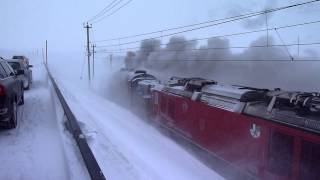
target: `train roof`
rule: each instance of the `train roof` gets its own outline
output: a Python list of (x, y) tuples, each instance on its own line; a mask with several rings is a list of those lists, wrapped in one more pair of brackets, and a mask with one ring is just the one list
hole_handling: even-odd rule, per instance
[(200, 78), (186, 78), (172, 77), (167, 84), (157, 88), (157, 85), (154, 89), (158, 91), (162, 91), (187, 98), (204, 103), (208, 105), (234, 112), (240, 113), (268, 120), (277, 122), (309, 131), (320, 133), (320, 93), (312, 92), (303, 92), (285, 91), (278, 89), (273, 90), (248, 87), (236, 85), (230, 85), (218, 83), (217, 82)]
[(148, 73), (144, 70), (140, 70), (132, 71), (133, 70), (129, 71), (128, 76), (128, 81), (130, 81), (136, 76), (143, 74), (147, 74)]
[(245, 93), (252, 91), (253, 90), (247, 89), (246, 89), (236, 86), (229, 85), (223, 84), (217, 84), (213, 85), (209, 85), (202, 88), (201, 92), (209, 94), (221, 96), (228, 97), (240, 100)]
[(246, 107), (243, 112), (245, 114), (257, 117), (287, 125), (313, 132), (320, 134), (320, 97), (319, 93), (297, 92), (284, 91), (278, 90), (267, 92), (267, 98), (263, 101), (252, 103), (248, 103)]
[(189, 81), (194, 80), (206, 80), (202, 78), (192, 78), (176, 77), (172, 77), (168, 80), (170, 81), (167, 81), (166, 85), (171, 87), (178, 86), (185, 86)]
[(198, 92), (207, 96), (217, 96), (230, 99), (234, 99), (242, 102), (255, 101), (263, 99), (268, 91), (268, 90), (264, 89), (260, 89), (241, 86), (222, 84), (215, 81), (198, 78), (179, 78), (175, 77), (170, 79), (169, 83), (165, 86), (164, 90), (175, 94), (190, 97), (193, 92)]
[(150, 86), (148, 85), (154, 86), (159, 84), (160, 83), (159, 80), (153, 79), (146, 79), (144, 80), (140, 80), (142, 81), (138, 82), (139, 85)]

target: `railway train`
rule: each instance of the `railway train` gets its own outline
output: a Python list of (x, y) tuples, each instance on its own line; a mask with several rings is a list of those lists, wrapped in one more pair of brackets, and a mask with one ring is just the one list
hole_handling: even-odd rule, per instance
[(133, 101), (138, 103), (145, 108), (148, 113), (152, 115), (152, 119), (187, 139), (210, 154), (217, 157), (234, 168), (256, 179), (297, 180), (307, 180), (320, 179), (320, 93), (312, 93), (284, 91), (280, 89), (263, 89), (234, 85), (228, 85), (201, 78), (187, 78), (173, 77), (165, 83), (161, 83), (157, 78), (145, 71), (131, 71), (128, 76), (128, 87)]

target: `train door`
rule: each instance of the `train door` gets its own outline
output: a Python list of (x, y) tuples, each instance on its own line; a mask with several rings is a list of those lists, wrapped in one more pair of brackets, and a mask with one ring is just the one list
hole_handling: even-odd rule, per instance
[(177, 97), (175, 100), (176, 111), (175, 118), (175, 124), (178, 129), (187, 137), (191, 140), (195, 131), (194, 122), (196, 115), (197, 110), (195, 106), (194, 105), (195, 102), (189, 99), (181, 97)]
[(294, 159), (295, 161), (294, 156), (295, 151), (294, 150), (296, 146), (295, 145), (296, 142), (295, 137), (282, 131), (272, 128), (270, 131), (267, 157), (266, 166), (266, 175), (265, 179), (273, 179), (278, 180), (276, 179), (283, 180), (296, 178), (293, 175)]
[(316, 180), (320, 178), (320, 165), (319, 167), (320, 161), (320, 144), (315, 143), (310, 141), (302, 140), (301, 145), (300, 163), (299, 170), (299, 180)]

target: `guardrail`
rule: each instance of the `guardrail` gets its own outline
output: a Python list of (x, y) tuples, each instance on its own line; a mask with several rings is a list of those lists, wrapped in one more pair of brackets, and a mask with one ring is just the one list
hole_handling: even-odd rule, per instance
[(68, 130), (73, 136), (74, 140), (75, 140), (80, 151), (83, 159), (84, 161), (89, 174), (92, 180), (104, 180), (106, 179), (97, 162), (88, 144), (86, 139), (81, 130), (77, 120), (67, 103), (62, 94), (60, 90), (50, 72), (46, 64), (45, 66), (48, 74), (56, 93), (62, 106), (64, 111), (67, 118), (66, 125)]

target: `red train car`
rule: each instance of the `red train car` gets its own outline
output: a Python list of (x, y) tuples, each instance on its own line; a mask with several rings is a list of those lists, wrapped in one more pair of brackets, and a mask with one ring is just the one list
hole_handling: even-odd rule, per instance
[(294, 179), (299, 180), (320, 179), (320, 139), (319, 135), (320, 129), (320, 101), (319, 94), (313, 93), (286, 92), (278, 90), (272, 91), (239, 86), (224, 85), (199, 78), (190, 79), (182, 78), (172, 78), (167, 85), (155, 87), (152, 92), (152, 103), (155, 120), (175, 132), (183, 136), (212, 155), (217, 157), (233, 167), (256, 179), (277, 179), (281, 180)]

